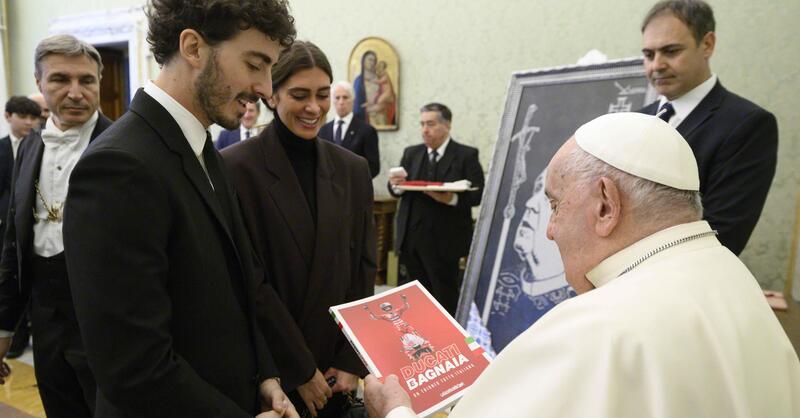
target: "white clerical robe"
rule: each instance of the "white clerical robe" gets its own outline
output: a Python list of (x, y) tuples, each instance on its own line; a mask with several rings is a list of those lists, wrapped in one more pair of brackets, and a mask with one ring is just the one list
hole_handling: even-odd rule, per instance
[[(586, 276), (598, 288), (561, 303), (508, 345), (473, 385), (451, 413), (450, 418), (523, 417), (550, 418), (581, 417), (635, 418), (643, 417), (800, 417), (800, 362), (788, 338), (766, 302), (758, 283), (741, 261), (710, 235), (680, 243), (651, 256), (625, 274), (620, 274), (651, 250), (711, 230), (705, 220), (668, 228), (642, 240), (603, 261)], [(416, 416), (408, 408), (395, 408), (387, 418)]]

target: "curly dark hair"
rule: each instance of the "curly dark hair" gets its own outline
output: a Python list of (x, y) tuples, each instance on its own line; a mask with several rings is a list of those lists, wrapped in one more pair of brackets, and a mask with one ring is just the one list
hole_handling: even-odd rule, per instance
[(150, 45), (156, 61), (163, 66), (179, 51), (179, 36), (184, 29), (193, 29), (200, 33), (208, 44), (212, 46), (235, 36), (238, 32), (254, 28), (280, 43), (285, 48), (291, 47), (296, 35), (294, 18), (290, 15), (287, 0), (149, 0), (146, 10), (149, 26), (147, 40)]
[[(329, 78), (332, 82), (333, 79), (331, 66), (325, 54), (316, 45), (309, 41), (300, 41), (293, 42), (292, 46), (281, 54), (277, 62), (273, 66), (271, 71), (273, 92), (277, 92), (278, 88), (282, 85), (294, 74), (302, 70), (316, 68), (321, 69)], [(274, 111), (276, 110), (267, 104), (269, 109)]]

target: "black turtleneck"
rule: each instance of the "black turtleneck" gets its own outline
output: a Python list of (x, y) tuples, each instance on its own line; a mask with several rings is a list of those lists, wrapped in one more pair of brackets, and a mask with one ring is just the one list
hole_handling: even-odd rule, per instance
[(280, 143), (285, 151), (292, 166), (306, 200), (315, 224), (317, 219), (316, 192), (316, 166), (317, 160), (316, 143), (317, 139), (307, 140), (296, 135), (289, 130), (275, 112), (274, 117), (274, 122)]

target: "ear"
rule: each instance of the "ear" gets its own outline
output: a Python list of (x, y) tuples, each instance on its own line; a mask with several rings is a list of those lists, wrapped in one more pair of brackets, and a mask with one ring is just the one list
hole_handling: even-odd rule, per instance
[(267, 106), (271, 109), (276, 109), (278, 104), (277, 93), (273, 93), (273, 95), (272, 95), (267, 98), (266, 97), (266, 102)]
[(192, 67), (196, 69), (202, 69), (205, 65), (208, 53), (208, 45), (200, 33), (193, 29), (184, 29), (179, 36), (179, 55)]
[(6, 120), (9, 120), (11, 116), (11, 113), (7, 112), (4, 112), (4, 113)]
[(700, 46), (703, 52), (704, 58), (708, 60), (713, 54), (715, 46), (716, 37), (714, 32), (708, 32), (703, 38), (700, 43)]
[(595, 209), (595, 231), (599, 237), (606, 237), (610, 236), (620, 221), (622, 210), (620, 193), (614, 181), (606, 177), (602, 177), (595, 183), (597, 199)]

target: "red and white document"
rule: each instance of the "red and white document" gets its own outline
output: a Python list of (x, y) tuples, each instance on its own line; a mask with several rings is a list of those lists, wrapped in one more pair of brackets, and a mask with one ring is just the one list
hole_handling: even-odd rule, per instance
[(356, 301), (331, 307), (330, 311), (342, 331), (347, 337), (370, 372), (378, 378), (393, 374), (397, 375), (412, 401), (412, 408), (419, 416), (426, 417), (454, 403), (477, 378), (488, 365), (491, 359), (484, 351), (446, 311), (417, 280), (386, 292)]

